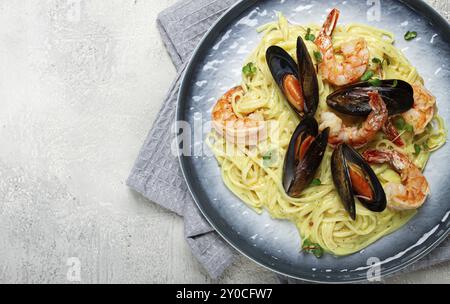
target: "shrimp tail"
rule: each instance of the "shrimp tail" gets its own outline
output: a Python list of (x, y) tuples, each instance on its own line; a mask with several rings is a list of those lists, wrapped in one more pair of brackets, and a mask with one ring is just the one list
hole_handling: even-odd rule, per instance
[(405, 146), (405, 142), (403, 140), (400, 136), (400, 134), (393, 124), (391, 120), (389, 118), (384, 125), (382, 130), (388, 139), (389, 140), (396, 145), (400, 147), (404, 147)]
[(322, 28), (318, 37), (318, 38), (323, 37), (331, 37), (332, 34), (335, 28), (338, 21), (340, 15), (340, 11), (335, 8), (331, 10), (331, 11), (327, 17), (327, 18)]
[(374, 150), (369, 150), (365, 151), (362, 155), (365, 160), (369, 163), (374, 164), (382, 164), (386, 163), (390, 165), (396, 172), (400, 174), (403, 181), (408, 175), (408, 167), (415, 167), (411, 162), (407, 156), (393, 150), (378, 150), (372, 149)]
[(378, 91), (372, 91), (368, 93), (369, 99), (370, 97), (369, 103), (371, 106), (373, 111), (376, 112), (383, 112), (387, 110), (385, 102), (382, 99)]
[(383, 164), (389, 161), (391, 157), (391, 153), (385, 151), (375, 150), (365, 150), (362, 155), (365, 160), (369, 163), (374, 164)]
[(372, 113), (369, 116), (366, 122), (367, 127), (373, 132), (379, 131), (385, 124), (388, 118), (388, 111), (385, 103), (378, 92), (379, 91), (372, 91), (368, 93), (370, 99), (369, 103), (372, 109)]

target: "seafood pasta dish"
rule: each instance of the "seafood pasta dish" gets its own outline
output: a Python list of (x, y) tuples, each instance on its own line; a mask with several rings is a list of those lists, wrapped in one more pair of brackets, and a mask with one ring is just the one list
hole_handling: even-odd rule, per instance
[[(231, 89), (218, 99), (212, 110), (212, 130), (206, 139), (218, 161), (225, 185), (246, 204), (257, 212), (268, 211), (273, 218), (290, 220), (296, 225), (302, 239), (302, 251), (320, 257), (325, 252), (339, 256), (352, 254), (361, 250), (382, 237), (400, 228), (414, 216), (419, 208), (425, 204), (432, 189), (422, 173), (432, 152), (443, 146), (447, 137), (445, 125), (436, 108), (436, 99), (426, 87), (422, 78), (416, 69), (395, 46), (393, 33), (361, 24), (338, 24), (340, 11), (332, 9), (323, 25), (293, 25), (280, 13), (278, 20), (260, 27), (261, 41), (243, 64), (241, 84)], [(418, 35), (414, 32), (408, 32), (403, 39), (412, 40)]]

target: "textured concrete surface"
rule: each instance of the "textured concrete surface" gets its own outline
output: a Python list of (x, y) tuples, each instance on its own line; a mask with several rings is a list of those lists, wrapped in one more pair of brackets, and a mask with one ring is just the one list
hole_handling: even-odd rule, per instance
[[(182, 220), (128, 190), (124, 182), (175, 72), (160, 40), (155, 25), (157, 13), (176, 1), (136, 0), (90, 1), (80, 0), (0, 1), (0, 101), (0, 283), (18, 282), (63, 283), (80, 279), (84, 283), (206, 283), (211, 281), (192, 256), (183, 239)], [(264, 283), (277, 282), (274, 274), (241, 257), (217, 283)], [(391, 279), (388, 282), (450, 282), (450, 263)], [(448, 1), (429, 1), (443, 13), (450, 11)]]

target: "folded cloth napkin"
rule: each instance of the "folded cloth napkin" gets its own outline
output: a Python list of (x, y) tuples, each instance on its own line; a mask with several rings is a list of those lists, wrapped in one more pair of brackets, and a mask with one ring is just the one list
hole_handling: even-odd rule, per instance
[[(179, 167), (178, 159), (169, 152), (173, 136), (171, 129), (175, 120), (177, 99), (182, 73), (193, 51), (205, 33), (216, 20), (232, 5), (238, 0), (183, 0), (159, 14), (157, 24), (163, 41), (178, 71), (178, 75), (172, 84), (154, 123), (141, 150), (127, 182), (128, 186), (140, 193), (150, 200), (184, 217), (185, 236), (194, 255), (207, 271), (212, 278), (218, 278), (232, 262), (236, 255), (235, 251), (215, 232), (199, 212), (190, 195)], [(408, 271), (416, 270), (445, 261), (450, 260), (450, 241), (448, 240), (431, 254), (409, 268)], [(281, 281), (291, 283), (296, 281), (290, 280)]]
[(172, 84), (154, 123), (141, 150), (127, 182), (128, 186), (140, 193), (150, 200), (184, 217), (185, 236), (193, 254), (204, 267), (212, 278), (218, 278), (231, 263), (235, 257), (235, 251), (217, 234), (200, 214), (191, 197), (179, 167), (178, 159), (170, 153), (173, 136), (171, 129), (175, 121), (177, 98), (180, 85), (180, 79), (190, 55), (205, 33), (211, 26), (236, 0), (195, 0), (193, 1), (181, 1), (161, 13), (158, 18), (157, 23), (164, 43), (178, 71), (178, 75)]

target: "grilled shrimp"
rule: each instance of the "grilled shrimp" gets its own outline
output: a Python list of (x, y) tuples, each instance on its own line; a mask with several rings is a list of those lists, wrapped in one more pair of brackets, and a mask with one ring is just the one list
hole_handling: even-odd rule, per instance
[(222, 96), (217, 102), (212, 111), (212, 124), (215, 130), (229, 142), (250, 145), (254, 145), (261, 141), (265, 140), (267, 136), (267, 127), (262, 114), (256, 112), (242, 118), (237, 116), (233, 109), (233, 98), (236, 103), (244, 93), (243, 89), (240, 85), (231, 89)]
[(430, 190), (428, 183), (426, 179), (419, 168), (411, 162), (407, 156), (396, 151), (390, 150), (368, 150), (363, 153), (363, 157), (370, 163), (379, 164), (388, 163), (394, 170), (400, 174), (402, 182), (401, 184), (389, 182), (384, 188), (388, 199), (388, 207), (397, 210), (405, 210), (416, 209), (423, 205)]
[(412, 85), (414, 92), (414, 103), (413, 108), (406, 112), (401, 115), (407, 123), (413, 126), (414, 132), (416, 135), (424, 132), (426, 127), (432, 119), (434, 115), (436, 99), (420, 82), (416, 82), (416, 83)]
[(323, 112), (321, 115), (321, 120), (320, 131), (328, 127), (330, 128), (329, 144), (336, 145), (340, 143), (346, 143), (354, 147), (358, 148), (363, 146), (370, 142), (376, 135), (386, 122), (388, 118), (388, 111), (383, 100), (376, 90), (372, 92), (369, 92), (370, 101), (369, 102), (372, 110), (367, 119), (360, 128), (353, 126), (344, 126), (342, 121), (338, 116), (331, 112)]
[(322, 56), (322, 61), (319, 65), (319, 69), (325, 79), (327, 79), (332, 85), (341, 86), (357, 81), (366, 71), (369, 60), (369, 52), (366, 40), (362, 38), (355, 39), (342, 43), (340, 52), (343, 57), (343, 61), (338, 60), (335, 53), (332, 42), (332, 35), (339, 17), (340, 11), (337, 9), (333, 9), (328, 16), (315, 42), (319, 49)]

